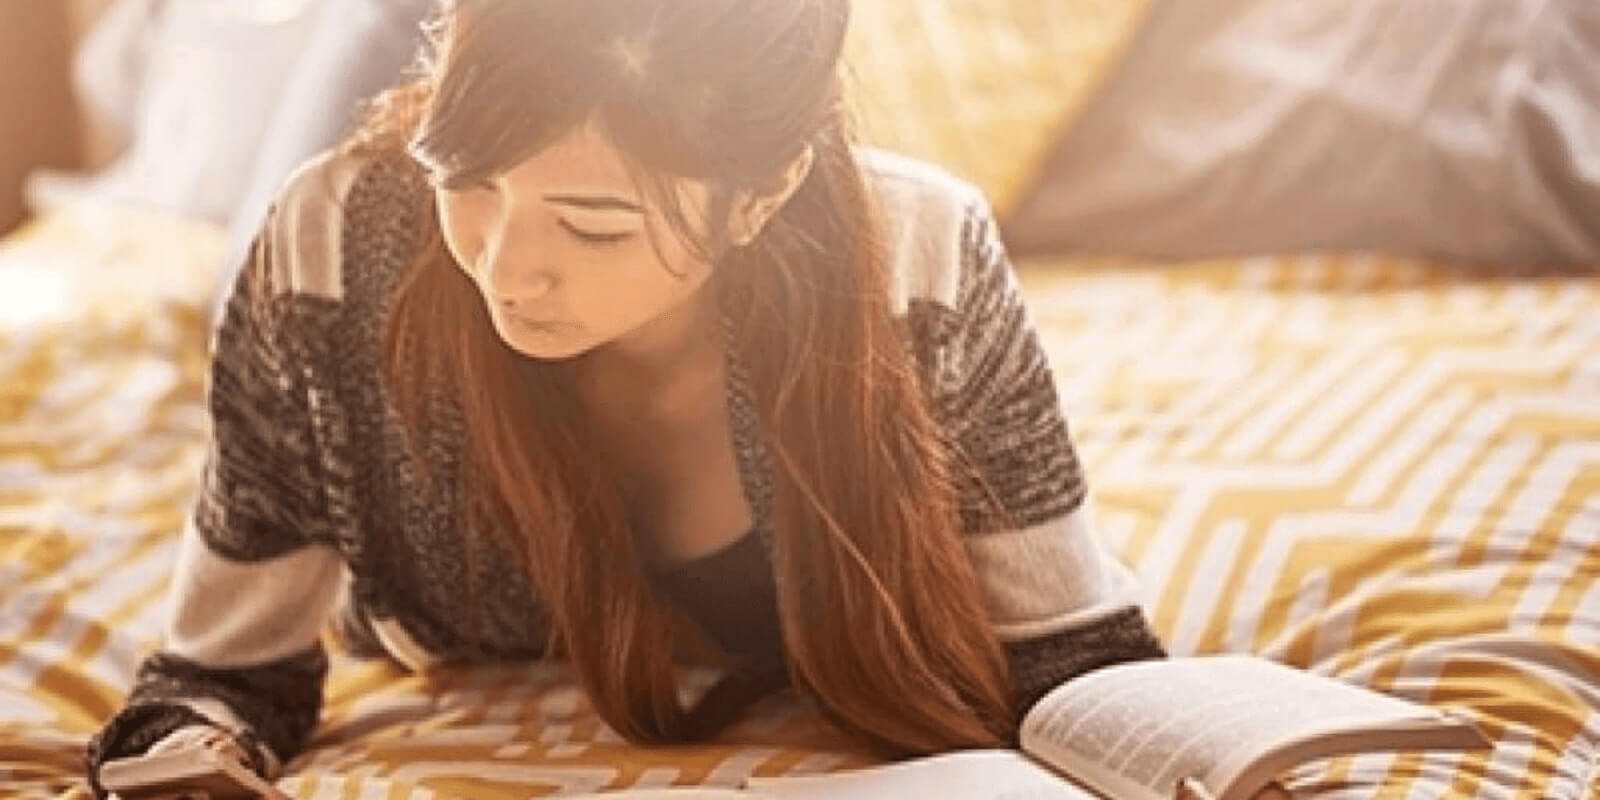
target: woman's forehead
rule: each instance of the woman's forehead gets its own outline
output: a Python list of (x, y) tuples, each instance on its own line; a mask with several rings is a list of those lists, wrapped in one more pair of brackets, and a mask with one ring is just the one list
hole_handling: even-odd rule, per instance
[[(659, 176), (638, 174), (628, 159), (595, 122), (573, 128), (498, 176), (516, 187), (537, 193), (546, 197), (610, 198), (646, 211), (654, 210), (658, 200), (639, 183), (640, 177), (649, 180)], [(711, 188), (701, 181), (671, 175), (665, 186), (677, 195), (676, 200), (684, 208), (701, 208), (708, 200)]]
[(544, 191), (563, 192), (602, 193), (620, 197), (642, 205), (641, 193), (623, 155), (594, 124), (586, 124), (573, 129), (511, 167), (501, 177), (515, 183), (542, 187)]

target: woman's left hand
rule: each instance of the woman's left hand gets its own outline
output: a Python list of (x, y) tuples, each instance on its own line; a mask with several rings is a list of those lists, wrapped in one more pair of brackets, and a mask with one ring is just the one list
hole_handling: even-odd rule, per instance
[[(1214, 800), (1198, 781), (1186, 780), (1179, 783), (1176, 796), (1177, 800)], [(1291, 795), (1277, 782), (1273, 782), (1253, 796), (1252, 800), (1293, 800)]]

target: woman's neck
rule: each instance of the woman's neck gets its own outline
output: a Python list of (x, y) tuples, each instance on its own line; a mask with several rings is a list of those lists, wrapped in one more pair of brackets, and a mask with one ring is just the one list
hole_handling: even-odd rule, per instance
[(667, 421), (691, 417), (704, 408), (706, 402), (721, 395), (723, 357), (723, 336), (711, 287), (704, 288), (678, 307), (584, 357), (576, 366), (577, 389), (584, 404), (603, 418), (616, 418), (618, 414), (645, 420)]

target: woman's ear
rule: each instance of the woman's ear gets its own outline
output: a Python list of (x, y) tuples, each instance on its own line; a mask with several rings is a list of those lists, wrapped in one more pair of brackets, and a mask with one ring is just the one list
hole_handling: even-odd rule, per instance
[(770, 191), (755, 195), (744, 194), (736, 204), (732, 225), (732, 242), (739, 247), (746, 246), (756, 238), (771, 219), (793, 195), (809, 176), (815, 161), (815, 151), (809, 144), (786, 168), (777, 185)]

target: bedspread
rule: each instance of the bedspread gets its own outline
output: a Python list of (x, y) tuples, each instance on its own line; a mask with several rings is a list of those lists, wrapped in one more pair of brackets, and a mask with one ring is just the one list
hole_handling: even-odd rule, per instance
[[(1291, 789), (1314, 798), (1593, 797), (1600, 702), (1600, 277), (1529, 274), (1494, 277), (1379, 257), (1323, 257), (1165, 266), (1117, 263), (1024, 265), (1024, 283), (1093, 484), (1098, 526), (1140, 573), (1154, 624), (1176, 654), (1246, 650), (1474, 716), (1496, 744), (1490, 753), (1378, 755), (1313, 763), (1288, 777)], [(205, 271), (221, 247), (216, 231), (142, 222), (113, 236), (83, 220), (59, 219), (34, 228), (0, 249), (0, 367), (0, 797), (81, 796), (80, 756), (85, 740), (121, 702), (139, 657), (157, 642), (177, 531), (199, 478), (207, 423), (202, 402), (207, 334)], [(521, 797), (665, 784), (735, 785), (748, 776), (822, 771), (869, 762), (807, 707), (775, 697), (717, 744), (653, 749), (629, 746), (602, 726), (560, 664), (508, 665), (408, 674), (388, 662), (357, 661), (336, 652), (322, 728), (279, 785), (293, 797)]]

